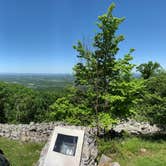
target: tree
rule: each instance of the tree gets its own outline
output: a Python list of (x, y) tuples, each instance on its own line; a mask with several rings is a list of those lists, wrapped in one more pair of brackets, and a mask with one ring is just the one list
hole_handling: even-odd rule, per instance
[[(73, 47), (78, 51), (79, 55), (77, 56), (80, 60), (80, 62), (76, 64), (74, 68), (75, 74), (75, 80), (76, 78), (75, 85), (76, 89), (82, 94), (82, 102), (88, 97), (88, 103), (87, 108), (89, 105), (94, 113), (97, 128), (100, 123), (99, 120), (103, 122), (102, 117), (111, 123), (113, 119), (108, 116), (104, 116), (108, 114), (109, 106), (109, 102), (102, 97), (107, 94), (110, 89), (109, 85), (111, 80), (115, 78), (118, 75), (119, 71), (114, 69), (116, 64), (115, 57), (119, 49), (118, 44), (125, 39), (124, 38), (123, 35), (116, 35), (116, 31), (121, 23), (123, 22), (124, 18), (120, 18), (112, 16), (112, 12), (115, 6), (113, 3), (109, 8), (107, 13), (103, 15), (98, 17), (97, 25), (100, 30), (95, 36), (93, 46), (94, 47), (93, 51), (89, 51), (79, 40), (78, 45)], [(106, 114), (103, 114), (103, 110)]]
[[(98, 17), (97, 25), (100, 31), (95, 35), (93, 45), (93, 49), (88, 49), (80, 40), (74, 48), (78, 53), (77, 58), (78, 56), (79, 62), (74, 66), (75, 82), (72, 93), (67, 97), (63, 98), (63, 100), (59, 99), (52, 106), (54, 118), (56, 119), (61, 112), (65, 116), (62, 118), (72, 119), (74, 113), (74, 118), (79, 119), (83, 124), (89, 122), (95, 124), (99, 130), (99, 126), (107, 127), (109, 125), (116, 122), (117, 118), (125, 114), (127, 116), (131, 111), (130, 106), (124, 107), (125, 104), (130, 104), (136, 102), (134, 95), (140, 92), (136, 91), (139, 90), (141, 85), (138, 85), (134, 79), (132, 83), (130, 83), (131, 77), (131, 71), (134, 66), (128, 62), (132, 59), (130, 54), (134, 51), (133, 49), (126, 55), (124, 59), (116, 60), (116, 55), (119, 50), (118, 44), (125, 39), (124, 38), (123, 35), (117, 35), (116, 32), (118, 29), (119, 25), (123, 22), (124, 18), (120, 18), (112, 16), (112, 12), (115, 6), (113, 3), (109, 8), (107, 13), (103, 15)], [(130, 89), (130, 91), (125, 93), (125, 102), (121, 102), (118, 106), (121, 111), (121, 115), (120, 116), (115, 108), (115, 103), (111, 102), (114, 94), (114, 101), (118, 96), (124, 98), (123, 91), (120, 95), (118, 90), (120, 87), (121, 91), (123, 88)], [(123, 85), (121, 81), (126, 81)], [(134, 97), (129, 98), (130, 95)], [(81, 118), (86, 116), (88, 118)], [(118, 103), (116, 99), (117, 105)]]
[(159, 69), (161, 68), (160, 64), (156, 62), (152, 63), (154, 62), (150, 61), (148, 63), (144, 63), (140, 65), (137, 67), (137, 71), (139, 71), (144, 79), (148, 79), (149, 78), (160, 71)]
[(126, 117), (130, 115), (135, 112), (133, 108), (134, 104), (136, 104), (138, 99), (138, 95), (140, 91), (143, 86), (143, 81), (139, 80), (133, 79), (131, 73), (134, 65), (130, 64), (132, 57), (131, 55), (134, 50), (135, 49), (131, 49), (128, 54), (126, 54), (124, 58), (117, 60), (116, 55), (119, 50), (118, 46), (120, 42), (124, 40), (123, 35), (117, 35), (116, 32), (119, 27), (119, 25), (123, 22), (124, 18), (118, 18), (113, 16), (112, 12), (115, 6), (113, 3), (109, 8), (107, 13), (103, 15), (98, 17), (99, 20), (97, 24), (100, 31), (95, 35), (94, 40), (93, 47), (94, 45), (93, 51), (88, 50), (83, 44), (79, 41), (77, 46), (73, 46), (79, 53), (78, 57), (80, 60), (80, 62), (76, 64), (74, 68), (76, 81), (75, 82), (75, 87), (81, 94), (83, 101), (88, 98), (88, 107), (90, 106), (93, 112), (95, 112), (95, 118), (96, 124), (101, 126), (106, 127), (112, 123), (116, 122), (116, 119), (121, 117)]

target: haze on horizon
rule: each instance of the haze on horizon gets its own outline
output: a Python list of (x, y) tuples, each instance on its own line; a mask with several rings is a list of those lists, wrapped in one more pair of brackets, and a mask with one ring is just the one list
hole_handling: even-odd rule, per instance
[(166, 1), (162, 0), (153, 0), (149, 1), (141, 0), (137, 1), (129, 0), (122, 1), (118, 0), (100, 0), (102, 1), (94, 0), (63, 0), (59, 1), (51, 0), (30, 0), (26, 1), (20, 0), (0, 0), (0, 73), (72, 73), (72, 68), (77, 61), (76, 56), (77, 54), (72, 47), (79, 40), (83, 40), (88, 43), (91, 43), (94, 35), (98, 30), (96, 25), (97, 17), (107, 11), (107, 9), (112, 2), (115, 2), (116, 6), (114, 11), (114, 15), (120, 17), (126, 17), (126, 19), (121, 25), (118, 33), (125, 35), (125, 40), (120, 45), (120, 49), (118, 57), (122, 57), (131, 48), (135, 48), (136, 50), (133, 55), (134, 59), (133, 63), (138, 64), (146, 62), (151, 60), (159, 62), (166, 69), (165, 45), (166, 41), (166, 10), (165, 12)]

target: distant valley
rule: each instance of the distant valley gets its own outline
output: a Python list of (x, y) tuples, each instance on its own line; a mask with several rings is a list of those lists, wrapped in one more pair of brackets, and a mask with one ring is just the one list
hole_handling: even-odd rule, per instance
[(1, 81), (9, 83), (20, 84), (33, 89), (44, 90), (55, 90), (64, 88), (67, 86), (72, 85), (74, 78), (73, 80), (73, 75), (69, 74), (0, 74), (0, 81)]

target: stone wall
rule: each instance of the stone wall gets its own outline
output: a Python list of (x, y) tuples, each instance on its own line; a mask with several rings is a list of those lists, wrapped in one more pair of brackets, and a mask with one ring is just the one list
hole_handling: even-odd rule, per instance
[[(47, 141), (55, 126), (68, 126), (63, 123), (59, 122), (51, 123), (35, 123), (31, 122), (30, 124), (21, 124), (17, 125), (7, 124), (0, 124), (0, 136), (5, 137), (16, 140), (27, 141), (38, 142), (42, 142)], [(160, 131), (160, 129), (155, 125), (150, 125), (149, 123), (145, 122), (137, 122), (133, 120), (128, 120), (130, 121), (125, 121), (118, 124), (119, 125), (114, 126), (114, 130), (118, 132), (119, 132), (122, 130), (128, 131), (129, 133), (134, 134), (152, 134)]]
[(119, 125), (114, 126), (114, 130), (117, 132), (121, 132), (122, 130), (126, 131), (131, 134), (137, 134), (135, 135), (144, 134), (154, 134), (162, 131), (161, 130), (160, 128), (159, 128), (155, 125), (151, 125), (147, 122), (138, 122), (134, 120), (130, 119), (127, 121), (123, 121), (118, 124)]
[(42, 142), (47, 141), (48, 138), (52, 131), (53, 131), (54, 127), (55, 126), (59, 125), (63, 126), (65, 124), (59, 123), (43, 123), (37, 124), (39, 123), (34, 124), (33, 122), (29, 124), (21, 124), (17, 125), (7, 124), (0, 124), (0, 136), (5, 137), (16, 140), (27, 141), (38, 142)]

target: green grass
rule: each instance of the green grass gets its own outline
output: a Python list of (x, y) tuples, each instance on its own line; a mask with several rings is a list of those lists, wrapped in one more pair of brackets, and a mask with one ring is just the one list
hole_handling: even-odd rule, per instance
[(35, 165), (39, 158), (40, 153), (42, 148), (44, 145), (45, 144), (33, 143), (23, 143), (19, 141), (15, 141), (0, 137), (0, 149), (2, 149), (4, 151), (5, 155), (10, 162), (12, 166), (31, 166)]
[[(166, 140), (160, 140), (146, 139), (134, 137), (130, 137), (123, 139), (111, 140), (107, 140), (107, 141), (102, 139), (98, 141), (99, 147), (99, 151), (100, 155), (99, 156), (103, 153), (111, 157), (114, 161), (118, 161), (121, 165), (122, 166), (166, 166), (166, 156), (165, 158), (166, 152)], [(144, 152), (141, 151), (141, 147), (147, 150)]]
[[(128, 137), (124, 139), (105, 140), (101, 139), (98, 141), (99, 149), (99, 157), (103, 153), (111, 157), (114, 161), (118, 161), (121, 165), (122, 166), (165, 166), (166, 164), (166, 156), (165, 158), (166, 150), (166, 140), (162, 139), (145, 139), (134, 137)], [(45, 144), (33, 143), (23, 143), (19, 141), (15, 141), (0, 137), (0, 149), (4, 150), (5, 155), (13, 166), (31, 166), (35, 165), (39, 158), (40, 153), (42, 148)], [(146, 152), (141, 152), (141, 148), (147, 149), (146, 150)]]

